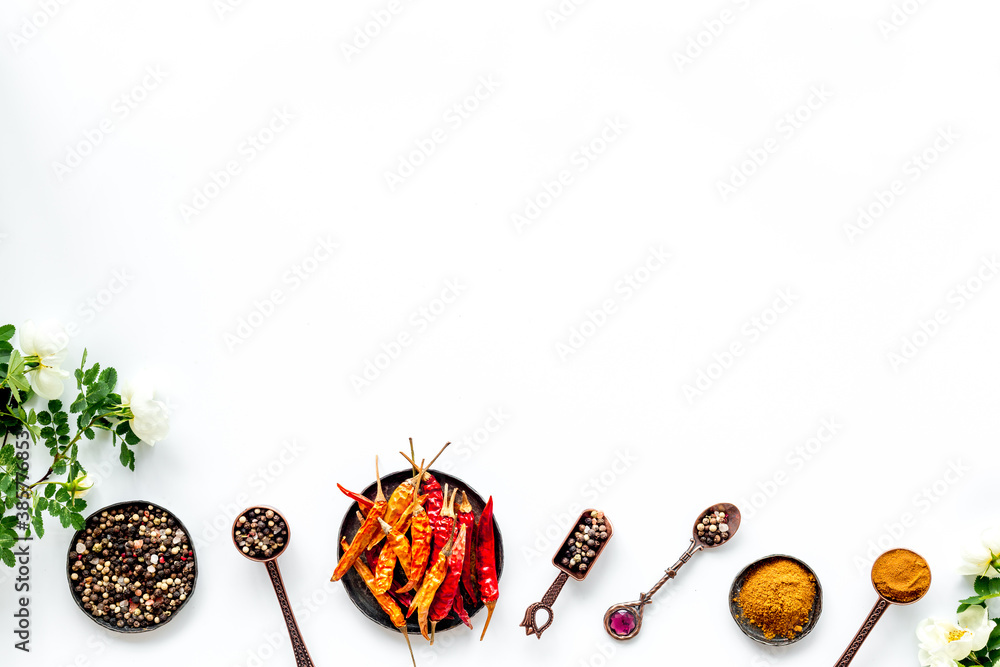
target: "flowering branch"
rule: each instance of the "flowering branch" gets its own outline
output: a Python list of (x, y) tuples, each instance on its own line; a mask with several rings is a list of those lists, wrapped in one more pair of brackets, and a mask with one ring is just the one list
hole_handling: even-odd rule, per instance
[[(12, 325), (0, 326), (0, 431), (4, 434), (0, 448), (0, 561), (14, 567), (12, 547), (19, 538), (15, 527), (28, 537), (34, 532), (39, 538), (44, 535), (43, 511), (58, 519), (64, 528), (84, 526), (82, 511), (87, 507), (82, 497), (90, 487), (85, 469), (78, 456), (83, 439), (95, 440), (98, 429), (110, 432), (112, 446), (120, 449), (119, 460), (124, 467), (135, 470), (135, 448), (142, 440), (151, 445), (167, 435), (168, 425), (165, 404), (153, 399), (151, 390), (134, 390), (128, 386), (121, 394), (116, 393), (118, 379), (116, 370), (96, 363), (87, 368), (87, 350), (83, 352), (81, 363), (74, 373), (78, 394), (67, 410), (60, 399), (68, 373), (60, 368), (66, 353), (68, 337), (59, 325), (37, 326), (29, 321), (20, 330), (20, 351), (9, 343), (16, 331)], [(26, 431), (34, 442), (43, 444), (53, 459), (46, 473), (34, 483), (26, 484), (23, 478), (27, 451), (21, 443), (19, 452), (7, 438)], [(48, 400), (44, 410), (24, 409), (36, 396)], [(77, 432), (70, 437), (70, 419), (74, 414)], [(64, 481), (50, 478), (66, 475)]]

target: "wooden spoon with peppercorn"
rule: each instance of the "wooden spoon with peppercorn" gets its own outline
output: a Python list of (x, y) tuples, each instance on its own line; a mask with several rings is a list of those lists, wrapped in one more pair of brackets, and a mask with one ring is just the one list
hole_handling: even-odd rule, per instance
[(265, 564), (281, 608), (291, 642), (297, 667), (313, 667), (312, 661), (294, 616), (277, 562), (277, 557), (287, 548), (290, 535), (287, 521), (281, 514), (272, 508), (261, 506), (247, 508), (234, 522), (232, 535), (235, 546), (243, 556), (255, 562), (260, 562)]
[(736, 534), (741, 522), (741, 515), (739, 509), (731, 503), (719, 503), (708, 508), (699, 515), (692, 532), (691, 544), (675, 564), (666, 570), (665, 574), (652, 589), (645, 593), (641, 593), (639, 600), (614, 605), (608, 609), (604, 617), (604, 625), (607, 632), (615, 639), (624, 641), (633, 638), (640, 631), (644, 606), (649, 603), (656, 592), (671, 579), (675, 577), (679, 569), (700, 551), (719, 547), (726, 543)]

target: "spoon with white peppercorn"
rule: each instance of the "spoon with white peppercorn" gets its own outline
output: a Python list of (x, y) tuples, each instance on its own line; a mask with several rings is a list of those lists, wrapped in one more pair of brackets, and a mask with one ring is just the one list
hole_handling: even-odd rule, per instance
[(290, 536), (287, 520), (277, 511), (267, 506), (256, 506), (247, 509), (238, 516), (233, 525), (232, 537), (235, 545), (242, 555), (251, 560), (265, 564), (277, 597), (287, 627), (296, 661), (297, 667), (314, 667), (294, 616), (284, 585), (277, 561), (278, 556), (287, 548)]
[(718, 547), (728, 542), (735, 534), (740, 526), (741, 516), (739, 509), (731, 503), (719, 503), (708, 508), (699, 515), (692, 532), (691, 544), (676, 563), (666, 570), (665, 574), (652, 589), (645, 593), (641, 593), (639, 600), (614, 605), (608, 609), (604, 617), (604, 625), (607, 632), (615, 639), (625, 641), (637, 635), (641, 627), (643, 608), (649, 603), (656, 592), (671, 579), (675, 577), (679, 569), (700, 551)]

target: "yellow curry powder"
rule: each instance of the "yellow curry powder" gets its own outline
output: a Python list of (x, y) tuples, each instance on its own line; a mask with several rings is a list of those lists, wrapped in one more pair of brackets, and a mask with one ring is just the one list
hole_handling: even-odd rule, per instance
[(887, 552), (878, 558), (872, 570), (872, 579), (878, 593), (891, 601), (904, 603), (916, 600), (923, 596), (930, 587), (931, 575), (927, 562), (916, 553), (903, 549), (896, 549)]
[(778, 637), (791, 639), (801, 632), (808, 621), (816, 594), (816, 583), (814, 577), (798, 563), (785, 559), (776, 559), (760, 564), (749, 573), (736, 600), (740, 605), (744, 618), (759, 628), (768, 640)]

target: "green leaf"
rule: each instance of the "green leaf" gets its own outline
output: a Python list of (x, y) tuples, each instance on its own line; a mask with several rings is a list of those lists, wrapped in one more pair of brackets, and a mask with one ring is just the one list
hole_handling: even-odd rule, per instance
[(16, 515), (9, 515), (0, 519), (0, 527), (4, 528), (8, 530), (12, 530), (17, 526), (18, 520)]
[(110, 392), (111, 386), (102, 382), (97, 382), (89, 387), (87, 394), (87, 403), (91, 406), (99, 405)]
[(1000, 596), (1000, 578), (994, 578), (989, 580), (990, 582), (990, 589), (989, 594), (992, 596)]
[(15, 325), (7, 324), (0, 327), (0, 341), (10, 340), (13, 336), (16, 330)]
[(93, 429), (91, 428), (87, 428), (84, 432), (87, 439), (92, 440), (95, 438), (95, 433)]
[(68, 424), (59, 424), (56, 429), (56, 435), (68, 435), (70, 430)]
[(0, 532), (0, 549), (7, 548), (14, 546), (17, 542), (17, 536), (15, 535), (12, 537), (10, 533), (6, 532)]
[(122, 421), (116, 426), (115, 431), (119, 435), (123, 435), (130, 429), (128, 421)]
[(79, 530), (83, 529), (85, 525), (85, 519), (81, 514), (77, 513), (69, 513), (69, 519), (74, 529)]
[(990, 594), (990, 581), (988, 577), (980, 576), (974, 580), (974, 589), (977, 595), (984, 596)]
[(56, 490), (56, 486), (53, 484), (45, 484), (44, 497), (47, 498), (51, 498), (54, 494)]
[(139, 437), (135, 435), (133, 431), (129, 428), (125, 435), (125, 440), (129, 445), (133, 446), (138, 445), (141, 441)]
[(59, 400), (49, 400), (47, 406), (49, 413), (54, 413), (58, 412), (62, 410), (62, 402)]
[(56, 493), (55, 498), (56, 502), (65, 503), (70, 499), (70, 495), (68, 491), (65, 487), (60, 487)]
[(16, 566), (16, 561), (13, 552), (9, 549), (0, 548), (0, 559), (3, 563), (12, 568)]
[[(13, 478), (7, 473), (0, 475), (0, 493), (6, 493), (14, 483)], [(16, 523), (16, 517), (14, 517), (15, 521)], [(0, 525), (2, 525), (1, 521)]]
[(98, 376), (100, 369), (100, 364), (96, 362), (93, 366), (84, 373), (83, 382), (86, 386), (94, 383)]
[(116, 386), (118, 378), (117, 375), (117, 371), (112, 367), (106, 367), (101, 373), (99, 377), (99, 383), (106, 384), (112, 389)]
[(48, 411), (42, 411), (37, 414), (38, 423), (44, 425), (42, 426), (51, 424), (52, 419), (51, 415)]
[(134, 467), (135, 459), (134, 454), (128, 447), (124, 441), (121, 445), (120, 461), (123, 466), (128, 468), (134, 472)]
[(32, 520), (32, 525), (35, 531), (36, 535), (40, 538), (44, 536), (44, 523), (43, 518), (40, 512), (36, 512)]

